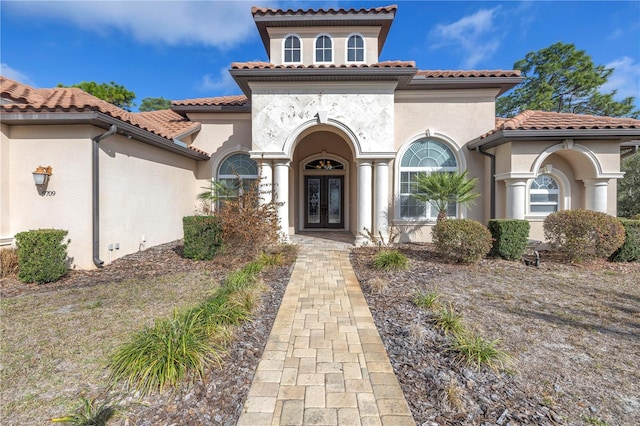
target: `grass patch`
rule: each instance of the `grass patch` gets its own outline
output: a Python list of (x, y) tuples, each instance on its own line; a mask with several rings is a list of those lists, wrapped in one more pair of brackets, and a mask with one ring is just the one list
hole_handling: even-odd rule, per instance
[(513, 365), (513, 359), (509, 354), (497, 348), (499, 340), (490, 341), (472, 332), (462, 332), (460, 333), (455, 333), (453, 341), (450, 346), (450, 350), (457, 352), (460, 358), (467, 366), (471, 366), (478, 370), (481, 366), (485, 365), (495, 371), (503, 370)]
[(426, 309), (436, 309), (440, 308), (440, 304), (439, 300), (441, 296), (441, 294), (435, 290), (430, 290), (425, 292), (419, 291), (413, 296), (412, 301), (415, 305), (421, 308)]
[(111, 419), (123, 418), (127, 418), (126, 413), (126, 407), (122, 405), (114, 404), (107, 401), (101, 403), (81, 396), (81, 404), (75, 411), (75, 413), (61, 417), (51, 419), (51, 422), (69, 424), (79, 426), (106, 426)]
[(465, 332), (462, 322), (462, 315), (454, 310), (453, 304), (449, 303), (449, 306), (442, 306), (435, 315), (435, 316), (431, 321), (446, 334), (450, 333), (457, 334), (461, 334)]
[(384, 249), (377, 253), (373, 261), (373, 266), (377, 269), (387, 271), (394, 271), (405, 270), (409, 269), (409, 259), (397, 250)]
[(220, 349), (210, 342), (209, 333), (199, 317), (202, 313), (187, 315), (174, 314), (171, 319), (158, 321), (151, 327), (147, 327), (135, 335), (130, 342), (118, 348), (110, 359), (109, 366), (111, 371), (110, 378), (113, 383), (124, 381), (129, 389), (134, 389), (142, 395), (164, 390), (168, 387), (174, 388), (186, 379), (193, 379), (203, 376), (205, 367), (208, 363), (221, 362)]

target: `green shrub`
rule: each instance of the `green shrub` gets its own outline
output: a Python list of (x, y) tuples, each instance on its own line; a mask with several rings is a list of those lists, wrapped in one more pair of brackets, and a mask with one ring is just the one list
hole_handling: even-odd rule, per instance
[(627, 262), (640, 260), (640, 220), (634, 220), (620, 219), (625, 231), (625, 239), (623, 245), (611, 255), (610, 260), (618, 262)]
[(219, 250), (222, 244), (220, 220), (215, 216), (188, 216), (183, 218), (184, 244), (184, 257), (197, 260), (211, 260)]
[(438, 222), (432, 229), (433, 242), (438, 253), (452, 258), (459, 262), (470, 263), (475, 263), (482, 259), (489, 251), (492, 245), (492, 239), (491, 234), (486, 227), (477, 221), (466, 219), (449, 219)]
[(488, 222), (488, 227), (493, 239), (492, 249), (490, 255), (500, 257), (509, 260), (520, 260), (525, 251), (528, 240), (530, 226), (529, 222), (525, 220), (509, 219), (493, 219)]
[(546, 217), (543, 224), (544, 234), (551, 246), (563, 255), (569, 262), (577, 262), (591, 258), (607, 258), (623, 244), (625, 239), (625, 231), (623, 226), (617, 218), (604, 213), (581, 209), (579, 210), (566, 210), (553, 213)]
[(63, 241), (68, 233), (66, 230), (48, 229), (41, 229), (22, 232), (16, 234), (16, 242), (19, 268), (18, 277), (22, 282), (35, 282), (40, 284), (55, 281), (67, 273), (68, 269), (66, 262), (67, 258), (67, 250), (69, 239), (65, 244)]
[(383, 249), (379, 252), (376, 255), (373, 262), (373, 266), (377, 269), (388, 271), (396, 270), (405, 270), (409, 268), (409, 262), (408, 258), (396, 250)]

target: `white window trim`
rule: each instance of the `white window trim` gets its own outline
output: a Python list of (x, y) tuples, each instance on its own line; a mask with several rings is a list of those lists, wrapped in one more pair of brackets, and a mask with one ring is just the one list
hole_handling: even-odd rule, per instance
[[(555, 180), (559, 187), (558, 206), (558, 211), (571, 209), (571, 186), (569, 180), (565, 174), (556, 168), (547, 167), (546, 171), (544, 166), (537, 173), (536, 178), (542, 175), (549, 175)], [(551, 213), (540, 213), (531, 211), (531, 184), (534, 179), (527, 180), (526, 193), (526, 214), (525, 219), (530, 220), (543, 220)]]
[[(260, 172), (260, 164), (254, 159), (250, 158), (249, 151), (248, 149), (243, 148), (241, 149), (229, 150), (222, 156), (215, 166), (214, 180), (218, 182), (222, 179), (237, 179), (238, 176), (234, 174), (221, 174), (220, 171), (221, 167), (227, 159), (234, 155), (240, 154), (248, 156), (252, 161), (256, 162), (258, 168), (258, 172)], [(254, 175), (241, 175), (243, 178), (255, 180), (259, 179), (259, 174)], [(218, 203), (214, 203), (216, 211), (219, 207)], [(242, 193), (242, 187), (240, 187), (240, 193)]]
[[(366, 53), (367, 51), (366, 39), (365, 38), (361, 33), (350, 33), (352, 34), (348, 34), (345, 40), (345, 63), (350, 64), (362, 64), (366, 63), (367, 57)], [(348, 44), (349, 40), (352, 36), (358, 36), (362, 39), (363, 43), (363, 60), (361, 61), (350, 61), (348, 60), (349, 50)]]
[[(405, 142), (398, 151), (394, 166), (394, 172), (395, 176), (394, 181), (394, 218), (393, 222), (397, 224), (433, 224), (437, 220), (434, 218), (403, 218), (401, 215), (401, 207), (400, 203), (401, 195), (401, 171), (427, 171), (429, 168), (423, 168), (401, 167), (402, 158), (413, 143), (423, 139), (432, 139), (442, 143), (452, 151), (457, 163), (457, 168), (450, 167), (438, 169), (441, 171), (452, 171), (463, 172), (466, 168), (466, 159), (459, 146), (453, 139), (444, 134), (427, 129), (427, 131), (416, 135)], [(457, 205), (457, 218), (462, 218), (466, 216), (467, 208), (465, 205)]]
[[(313, 64), (333, 64), (335, 61), (335, 43), (333, 39), (329, 34), (325, 33), (321, 33), (316, 35), (313, 42)], [(323, 36), (328, 37), (331, 43), (331, 61), (318, 61), (316, 56), (317, 52), (317, 48), (316, 44), (318, 39)]]
[[(298, 34), (294, 33), (289, 33), (284, 36), (282, 40), (282, 63), (285, 64), (290, 64), (294, 65), (303, 63), (304, 45), (302, 37)], [(300, 61), (296, 62), (287, 62), (285, 59), (285, 48), (286, 40), (290, 37), (295, 37), (299, 40), (300, 44)]]

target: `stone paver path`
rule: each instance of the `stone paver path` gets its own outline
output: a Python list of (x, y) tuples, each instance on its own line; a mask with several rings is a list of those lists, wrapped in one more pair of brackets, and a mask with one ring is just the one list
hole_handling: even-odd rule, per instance
[(292, 275), (256, 373), (238, 425), (243, 426), (284, 425), (415, 425), (367, 305), (349, 261), (348, 243), (333, 242), (318, 232), (317, 237), (294, 235), (291, 240), (299, 246), (299, 253)]

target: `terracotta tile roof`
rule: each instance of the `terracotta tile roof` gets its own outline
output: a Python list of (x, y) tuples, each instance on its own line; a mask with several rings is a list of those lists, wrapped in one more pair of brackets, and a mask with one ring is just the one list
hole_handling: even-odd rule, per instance
[(506, 130), (568, 130), (591, 129), (640, 129), (640, 120), (628, 118), (622, 118), (550, 112), (528, 110), (510, 119), (500, 118), (496, 118), (496, 128), (480, 137), (482, 139), (501, 131)]
[(388, 6), (373, 8), (363, 8), (357, 9), (353, 8), (347, 9), (342, 8), (338, 9), (331, 8), (327, 9), (276, 9), (252, 6), (252, 17), (257, 15), (264, 16), (305, 15), (336, 15), (361, 14), (372, 14), (391, 13), (397, 11), (397, 5), (390, 5)]
[(98, 112), (117, 119), (164, 138), (171, 140), (190, 129), (196, 130), (201, 124), (189, 121), (178, 114), (169, 110), (144, 113), (133, 113), (122, 109), (89, 94), (77, 88), (63, 88), (37, 89), (10, 79), (0, 76), (0, 94), (4, 101), (0, 107), (1, 112), (54, 112), (58, 113), (71, 112)]
[(204, 98), (188, 99), (184, 100), (172, 101), (172, 106), (242, 106), (248, 104), (248, 98), (243, 95), (238, 95), (234, 96), (230, 96), (216, 97)]
[(452, 78), (485, 77), (520, 77), (521, 75), (520, 70), (418, 70), (415, 76), (419, 76), (427, 78)]
[(365, 64), (317, 65), (308, 65), (296, 64), (278, 65), (266, 62), (235, 62), (231, 64), (231, 69), (311, 69), (334, 68), (415, 68), (415, 61), (386, 61), (372, 64)]

